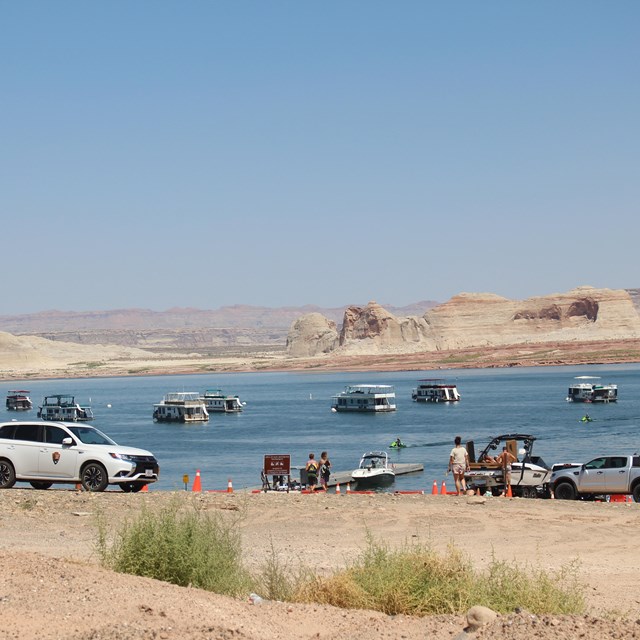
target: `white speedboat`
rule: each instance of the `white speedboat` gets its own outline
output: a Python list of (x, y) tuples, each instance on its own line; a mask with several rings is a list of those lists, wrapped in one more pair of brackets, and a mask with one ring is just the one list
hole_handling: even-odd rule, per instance
[(389, 385), (350, 385), (345, 388), (343, 392), (333, 397), (333, 402), (331, 407), (332, 411), (379, 412), (387, 412), (396, 410), (394, 386)]
[(382, 451), (377, 452), (370, 452), (363, 454), (358, 468), (352, 472), (352, 478), (357, 484), (358, 488), (374, 487), (385, 486), (393, 483), (395, 479), (395, 473), (393, 465), (389, 464), (387, 452)]
[[(617, 385), (613, 384), (608, 384), (604, 385), (590, 382), (580, 382), (570, 385), (568, 390), (567, 401), (591, 403), (608, 403), (617, 401)], [(578, 376), (575, 380), (599, 380), (598, 376)]]
[(90, 406), (82, 406), (75, 401), (75, 397), (71, 395), (53, 395), (45, 397), (42, 406), (39, 407), (37, 416), (44, 420), (74, 422), (92, 420), (94, 416)]
[(242, 403), (237, 395), (226, 395), (219, 389), (214, 390), (206, 390), (203, 395), (202, 398), (209, 413), (213, 412), (236, 413), (242, 412), (244, 404)]
[(534, 498), (545, 495), (549, 479), (551, 475), (551, 468), (539, 457), (532, 454), (533, 444), (537, 437), (527, 434), (514, 433), (495, 436), (482, 451), (476, 462), (473, 441), (467, 442), (467, 449), (470, 461), (470, 470), (465, 473), (465, 479), (468, 487), (472, 489), (479, 489), (490, 492), (494, 495), (500, 494), (505, 489), (504, 470), (495, 459), (505, 447), (517, 459), (511, 465), (511, 486), (513, 495), (528, 498)]
[(174, 392), (165, 394), (163, 401), (154, 405), (153, 418), (158, 422), (177, 422), (182, 423), (205, 422), (209, 420), (209, 415), (204, 402), (198, 392)]
[(424, 379), (418, 381), (418, 386), (412, 390), (412, 399), (417, 402), (452, 402), (459, 401), (461, 397), (455, 384), (446, 383), (443, 379)]
[(30, 410), (33, 406), (29, 394), (29, 390), (12, 390), (8, 392), (6, 400), (6, 406), (7, 410), (22, 411)]

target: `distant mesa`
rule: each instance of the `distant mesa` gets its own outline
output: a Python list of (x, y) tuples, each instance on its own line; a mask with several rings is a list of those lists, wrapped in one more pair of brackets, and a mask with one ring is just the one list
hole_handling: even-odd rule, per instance
[(292, 357), (304, 357), (332, 353), (352, 355), (441, 351), (487, 346), (491, 347), (552, 342), (578, 342), (636, 339), (640, 338), (640, 315), (638, 311), (638, 290), (611, 290), (582, 286), (567, 292), (515, 301), (490, 293), (460, 293), (446, 302), (428, 310), (421, 316), (395, 316), (374, 301), (363, 307), (351, 306), (346, 309), (341, 329), (318, 313), (306, 314), (293, 322), (287, 338), (287, 352)]

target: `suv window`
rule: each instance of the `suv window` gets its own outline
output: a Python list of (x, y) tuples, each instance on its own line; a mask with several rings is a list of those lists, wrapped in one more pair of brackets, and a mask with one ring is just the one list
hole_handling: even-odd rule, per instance
[(5, 425), (4, 427), (0, 428), (0, 438), (5, 439), (13, 439), (16, 425)]
[(40, 425), (36, 424), (18, 424), (16, 428), (14, 439), (18, 440), (31, 441), (37, 442), (40, 441)]
[(62, 440), (67, 437), (70, 437), (68, 433), (59, 427), (46, 425), (45, 430), (45, 441), (48, 443), (62, 444)]

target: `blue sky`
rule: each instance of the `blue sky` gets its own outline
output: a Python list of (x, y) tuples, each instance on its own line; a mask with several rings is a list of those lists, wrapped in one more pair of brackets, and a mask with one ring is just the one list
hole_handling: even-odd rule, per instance
[(161, 310), (176, 306), (206, 308), (242, 304), (276, 307), (309, 304), (334, 307), (376, 300), (398, 305), (424, 299), (444, 301), (460, 292), (491, 292), (517, 299), (567, 290), (580, 285), (615, 288), (640, 287), (636, 257), (639, 234), (640, 170), (640, 3), (634, 1), (439, 2), (313, 1), (25, 1), (0, 0), (0, 209), (3, 221), (4, 292), (0, 315), (49, 310), (92, 310), (137, 307)]

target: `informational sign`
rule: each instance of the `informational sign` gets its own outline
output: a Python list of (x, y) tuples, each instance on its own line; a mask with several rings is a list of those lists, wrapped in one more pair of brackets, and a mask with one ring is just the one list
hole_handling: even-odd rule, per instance
[(264, 454), (264, 474), (267, 475), (290, 476), (290, 454)]

